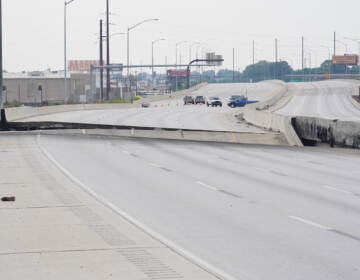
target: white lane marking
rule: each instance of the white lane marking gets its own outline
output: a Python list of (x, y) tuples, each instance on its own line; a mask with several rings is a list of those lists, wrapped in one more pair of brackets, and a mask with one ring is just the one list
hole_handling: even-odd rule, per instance
[(82, 134), (85, 135), (86, 135), (86, 130), (84, 129), (82, 129)]
[[(223, 271), (217, 267), (209, 263), (203, 259), (197, 256), (183, 248), (174, 242), (167, 239), (157, 232), (153, 230), (113, 204), (92, 190), (88, 186), (84, 184), (78, 179), (74, 176), (57, 161), (45, 148), (40, 145), (40, 135), (38, 135), (37, 142), (38, 146), (43, 153), (61, 172), (96, 200), (116, 213), (122, 217), (130, 223), (138, 228), (173, 251), (209, 273), (212, 274), (221, 279), (228, 280), (236, 280), (239, 279)], [(246, 276), (249, 276), (245, 273), (242, 273)]]
[(303, 218), (294, 216), (288, 216), (292, 219), (299, 221), (303, 223), (320, 229), (329, 231), (332, 230), (331, 228), (320, 224)]
[(125, 150), (124, 150), (121, 152), (127, 155), (130, 155), (131, 153)]
[(346, 194), (352, 195), (353, 193), (349, 191), (345, 190), (330, 186), (326, 185), (322, 185), (322, 187), (327, 189), (339, 192)]
[(161, 168), (161, 166), (157, 164), (153, 163), (148, 163), (150, 166), (158, 168)]
[(219, 191), (219, 189), (215, 187), (209, 185), (200, 181), (197, 181), (196, 183), (211, 190), (215, 191)]

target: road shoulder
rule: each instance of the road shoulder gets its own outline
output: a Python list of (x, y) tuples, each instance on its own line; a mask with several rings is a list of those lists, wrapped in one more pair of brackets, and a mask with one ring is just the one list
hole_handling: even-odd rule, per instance
[(0, 179), (0, 188), (1, 196), (16, 196), (16, 202), (0, 202), (0, 218), (2, 222), (0, 226), (0, 273), (3, 279), (22, 279), (26, 278), (31, 279), (167, 279), (217, 279), (217, 278), (147, 234), (86, 192), (56, 167), (40, 149), (34, 136), (4, 136), (0, 138), (1, 149), (0, 173), (3, 174)]

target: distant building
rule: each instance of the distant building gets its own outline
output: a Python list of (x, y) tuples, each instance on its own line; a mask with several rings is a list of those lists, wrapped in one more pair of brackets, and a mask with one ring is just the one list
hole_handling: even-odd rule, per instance
[[(63, 73), (59, 72), (47, 72), (33, 71), (35, 72), (23, 73), (4, 73), (4, 102), (8, 104), (26, 104), (30, 105), (47, 104), (63, 104), (65, 100), (64, 91), (65, 93), (64, 86), (65, 86)], [(84, 73), (71, 73), (67, 79), (68, 95), (67, 101), (71, 103), (92, 102), (94, 98), (91, 94), (91, 89), (90, 74)]]

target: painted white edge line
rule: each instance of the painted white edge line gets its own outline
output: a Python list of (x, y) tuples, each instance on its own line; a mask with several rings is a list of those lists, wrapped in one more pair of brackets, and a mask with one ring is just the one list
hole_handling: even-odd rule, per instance
[(116, 206), (92, 190), (78, 179), (74, 176), (57, 161), (45, 148), (40, 145), (40, 134), (38, 134), (37, 143), (40, 149), (49, 160), (63, 173), (71, 180), (78, 185), (85, 191), (89, 194), (99, 202), (109, 208), (129, 222), (137, 227), (141, 230), (149, 235), (170, 249), (204, 270), (209, 273), (220, 279), (227, 280), (239, 280), (233, 276), (226, 273), (220, 269), (210, 264), (204, 260), (188, 251), (184, 249), (180, 246), (173, 242), (167, 239), (157, 232), (153, 230)]
[(200, 185), (213, 191), (219, 191), (219, 189), (215, 187), (209, 185), (200, 181), (195, 182)]
[(353, 194), (352, 192), (338, 188), (333, 187), (328, 185), (322, 185), (322, 187), (328, 189), (339, 192), (346, 194), (351, 194), (349, 195)]
[(290, 218), (298, 221), (303, 223), (320, 229), (329, 231), (332, 230), (331, 228), (320, 224), (300, 217), (293, 216), (289, 216)]
[(151, 166), (157, 168), (161, 168), (161, 166), (155, 163), (147, 163)]

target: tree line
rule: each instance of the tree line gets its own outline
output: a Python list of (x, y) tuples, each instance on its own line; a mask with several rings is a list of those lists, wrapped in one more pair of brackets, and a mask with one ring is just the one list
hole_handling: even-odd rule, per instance
[(333, 65), (331, 60), (326, 60), (318, 67), (295, 70), (289, 65), (287, 61), (269, 62), (264, 60), (248, 66), (244, 70), (243, 72), (224, 69), (218, 71), (212, 70), (206, 71), (202, 73), (202, 80), (211, 83), (220, 83), (243, 82), (260, 82), (258, 81), (277, 79), (287, 81), (302, 81), (304, 77), (296, 77), (296, 75), (315, 75), (336, 74), (359, 74), (359, 66), (355, 66)]

